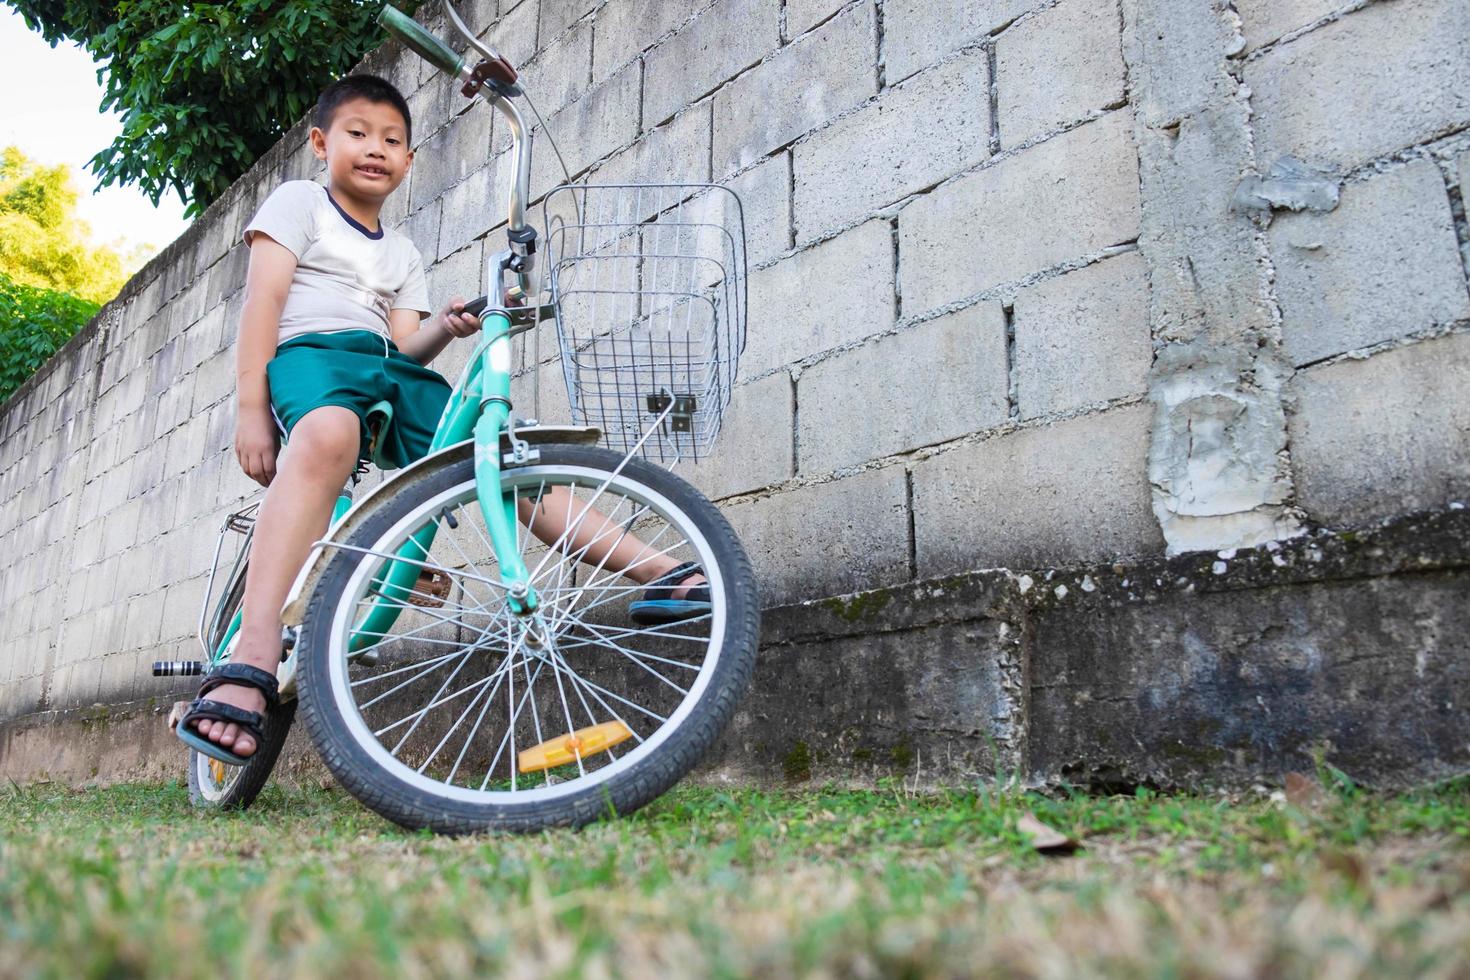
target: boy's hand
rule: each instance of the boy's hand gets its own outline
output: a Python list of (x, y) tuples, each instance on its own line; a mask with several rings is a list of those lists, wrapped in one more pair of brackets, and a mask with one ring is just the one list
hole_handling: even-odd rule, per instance
[(268, 409), (262, 413), (241, 408), (237, 421), (235, 441), (235, 453), (242, 470), (253, 480), (263, 486), (269, 486), (276, 473), (276, 462), (279, 445), (276, 427)]
[(455, 337), (461, 338), (470, 336), (481, 328), (480, 321), (476, 316), (462, 312), (467, 302), (461, 297), (456, 296), (450, 300), (440, 312), (439, 317), (446, 330)]

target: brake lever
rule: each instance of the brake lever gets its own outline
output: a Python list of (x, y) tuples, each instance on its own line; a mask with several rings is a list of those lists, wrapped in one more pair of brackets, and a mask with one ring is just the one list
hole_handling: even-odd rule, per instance
[(486, 59), (492, 62), (498, 62), (510, 67), (510, 63), (495, 48), (484, 43), (476, 37), (453, 5), (446, 0), (444, 8), (455, 28), (459, 31), (466, 41)]

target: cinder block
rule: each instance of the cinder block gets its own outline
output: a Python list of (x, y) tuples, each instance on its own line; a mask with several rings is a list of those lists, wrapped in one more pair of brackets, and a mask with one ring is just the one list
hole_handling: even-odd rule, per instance
[(238, 197), (227, 209), (213, 211), (208, 217), (209, 226), (196, 245), (198, 269), (207, 269), (224, 256), (237, 239), (243, 217), (241, 213), (242, 205)]
[(1015, 366), (1018, 382), (1018, 408), (1023, 419), (1076, 409), (1086, 405), (1145, 391), (1152, 359), (1146, 269), (1140, 253), (1130, 252), (1043, 282), (1019, 292), (1014, 301)]
[[(543, 48), (519, 70), (544, 116), (558, 111), (586, 91), (590, 82), (592, 50), (592, 24), (589, 19), (558, 35), (543, 34)], [(554, 35), (556, 40), (546, 41)]]
[(100, 660), (90, 660), (71, 664), (54, 670), (50, 689), (48, 706), (52, 708), (67, 708), (94, 703), (99, 686), (101, 670)]
[[(639, 64), (633, 64), (602, 81), (576, 101), (550, 119), (551, 130), (557, 140), (568, 168), (574, 176), (633, 141), (638, 135), (641, 71)], [(538, 145), (533, 156), (533, 194), (565, 182), (565, 175), (549, 145)]]
[[(878, 99), (820, 131), (794, 148), (796, 240), (809, 241), (932, 185), (988, 157), (989, 114), (988, 71), (984, 52), (970, 52), (886, 91)], [(862, 161), (861, 179), (853, 179), (854, 161)]]
[(191, 412), (195, 386), (197, 382), (197, 372), (192, 372), (175, 377), (157, 396), (157, 408), (154, 414), (153, 439), (159, 439), (189, 416)]
[[(469, 2), (456, 4), (459, 13), (477, 37), (482, 35), (502, 14), (507, 13), (514, 4), (507, 0), (504, 11), (500, 10), (501, 5), (499, 0), (469, 0)], [(417, 55), (404, 50), (401, 58), (405, 64), (412, 60), (418, 60)]]
[(492, 123), (492, 110), (485, 106), (475, 106), (471, 110), (456, 116), (442, 129), (426, 140), (416, 152), (409, 176), (408, 210), (416, 211), (425, 207), (484, 165), (489, 154)]
[(476, 241), (445, 258), (431, 268), (426, 276), (429, 302), (434, 311), (438, 310), (454, 296), (458, 296), (467, 301), (477, 298), (484, 293), (484, 271), (482, 258), (483, 242)]
[(1470, 301), (1445, 186), (1436, 164), (1418, 159), (1402, 167), (1343, 188), (1339, 207), (1333, 212), (1284, 214), (1274, 221), (1268, 233), (1276, 272), (1276, 292), (1281, 306), (1283, 340), (1289, 356), (1299, 365), (1470, 316)]
[[(539, 37), (538, 25), (540, 4), (534, 0), (512, 6), (507, 4), (485, 36), (488, 42), (515, 65), (519, 66), (529, 61), (544, 42), (551, 39)], [(439, 79), (446, 87), (450, 87), (445, 80)]]
[(101, 486), (101, 509), (98, 513), (108, 514), (120, 506), (128, 499), (128, 486), (131, 486), (133, 457), (129, 457), (114, 466), (103, 475), (103, 486)]
[(891, 228), (887, 222), (876, 219), (752, 274), (749, 288), (750, 306), (747, 343), (740, 365), (741, 376), (751, 378), (805, 357), (889, 329), (895, 320), (894, 261)]
[(829, 596), (909, 579), (906, 475), (902, 467), (895, 466), (861, 473), (835, 481), (802, 487), (723, 509), (754, 564), (763, 606)]
[(1271, 51), (1246, 65), (1245, 80), (1251, 91), (1257, 158), (1265, 165), (1287, 154), (1328, 170), (1342, 171), (1463, 124), (1470, 116), (1470, 6), (1459, 0), (1417, 0), (1409, 3), (1371, 5)]
[(235, 242), (226, 253), (209, 271), (204, 304), (204, 309), (206, 313), (222, 302), (225, 298), (243, 288), (247, 277), (249, 250), (240, 240), (239, 232), (243, 224), (243, 218), (236, 228)]
[(169, 304), (169, 327), (167, 340), (171, 340), (202, 316), (206, 309), (209, 275), (203, 273)]
[(720, 0), (670, 38), (648, 53), (645, 58), (643, 125), (645, 129), (664, 122), (685, 106), (712, 91), (727, 79), (755, 63), (780, 44), (778, 0)]
[(964, 46), (975, 43), (1028, 11), (1042, 4), (1044, 0), (908, 0), (886, 0), (884, 7), (884, 57), (886, 82), (891, 85), (940, 60)]
[(1136, 240), (1139, 231), (1140, 205), (1137, 155), (1133, 144), (1129, 114), (1117, 112), (1054, 138), (953, 183), (908, 205), (899, 215), (902, 291), (905, 315), (912, 315), (1024, 277), (1105, 247)]
[(720, 175), (745, 167), (876, 93), (877, 89), (876, 66), (877, 39), (876, 16), (871, 2), (857, 4), (810, 34), (790, 44), (719, 91), (714, 98), (714, 170)]
[(535, 401), (531, 375), (527, 372), (512, 379), (512, 399), (516, 416), (522, 418), (536, 418), (545, 424), (571, 424), (573, 420), (565, 378), (560, 359), (540, 366), (537, 372), (540, 388), (539, 412)]
[(1117, 11), (1110, 5), (1101, 5), (1091, 0), (1067, 0), (1020, 22), (1001, 34), (996, 45), (996, 71), (998, 128), (1002, 147), (1014, 147), (1106, 108), (1124, 103), (1124, 73)]
[(1470, 151), (1460, 155), (1458, 162), (1458, 183), (1463, 207), (1470, 209)]
[[(224, 332), (227, 313), (232, 309), (230, 304), (222, 302), (210, 310), (197, 322), (186, 329), (179, 339), (181, 344), (177, 370), (180, 374), (193, 370), (216, 352), (218, 342)], [(238, 316), (229, 318), (229, 334), (232, 343), (238, 333)], [(236, 312), (243, 303), (243, 288), (235, 293), (242, 299), (232, 307)]]
[(492, 159), (487, 166), (471, 174), (444, 195), (438, 249), (440, 255), (452, 254), (505, 220), (505, 211), (512, 175), (512, 165), (508, 152)]
[(767, 261), (791, 248), (791, 163), (789, 154), (782, 153), (737, 176), (723, 181), (739, 198), (744, 226), (748, 262), (751, 267)]
[(128, 603), (119, 650), (137, 649), (149, 646), (158, 642), (165, 593), (160, 591), (137, 596)]
[(434, 263), (439, 258), (438, 245), (442, 201), (437, 200), (407, 216), (404, 221), (396, 230), (412, 241), (420, 253), (421, 259), (426, 267)]
[(996, 566), (1019, 568), (1163, 552), (1164, 541), (1152, 512), (1146, 462), (1152, 409), (1139, 405), (1000, 435), (926, 460), (914, 466), (914, 504), (918, 569), (921, 578), (962, 570)]
[(798, 37), (839, 11), (850, 0), (785, 0), (786, 18), (784, 37), (789, 40)]
[[(411, 143), (416, 151), (448, 121), (452, 105), (451, 99), (456, 97), (452, 87), (444, 80), (436, 78), (407, 96), (412, 126)], [(400, 188), (398, 193), (402, 194), (404, 189)]]
[(168, 586), (165, 596), (160, 625), (160, 637), (166, 640), (190, 638), (196, 634), (201, 606), (205, 597), (206, 578), (201, 575)]
[(788, 372), (776, 372), (759, 381), (736, 387), (723, 419), (720, 433), (708, 457), (687, 468), (680, 466), (681, 474), (712, 500), (756, 490), (782, 482), (792, 476), (793, 384)]
[(1241, 20), (1242, 31), (1250, 50), (1267, 44), (1293, 31), (1303, 28), (1343, 7), (1343, 0), (1236, 0), (1235, 9)]
[(97, 700), (104, 704), (126, 703), (135, 699), (140, 688), (145, 684), (152, 687), (152, 678), (146, 672), (146, 667), (140, 666), (138, 657), (125, 654), (106, 657), (101, 663)]
[(540, 14), (539, 39), (543, 47), (598, 6), (599, 0), (542, 0)]
[(710, 0), (609, 0), (596, 11), (594, 27), (593, 81), (601, 80), (626, 65), (641, 53), (710, 4)]
[(924, 323), (827, 359), (803, 371), (798, 381), (798, 454), (801, 475), (811, 476), (958, 437), (1004, 421), (1007, 413), (1007, 375), (1005, 322), (999, 303), (986, 303)]
[(128, 550), (137, 542), (137, 532), (140, 520), (141, 508), (139, 501), (133, 500), (122, 504), (105, 518), (102, 529), (102, 553), (109, 556)]
[[(706, 182), (710, 180), (709, 162), (711, 109), (708, 101), (683, 112), (667, 123), (649, 132), (636, 143), (609, 159), (598, 168), (595, 183), (677, 183)], [(651, 217), (651, 212), (639, 217)]]
[(222, 351), (212, 355), (200, 365), (194, 376), (193, 395), (190, 410), (191, 417), (198, 415), (210, 406), (231, 395), (235, 392), (237, 374), (236, 369), (236, 357), (233, 351)]
[(1288, 421), (1297, 501), (1312, 519), (1327, 525), (1354, 526), (1386, 516), (1435, 507), (1470, 498), (1470, 364), (1470, 335), (1456, 334), (1386, 351), (1365, 359), (1344, 360), (1299, 371), (1291, 383), (1296, 407)]

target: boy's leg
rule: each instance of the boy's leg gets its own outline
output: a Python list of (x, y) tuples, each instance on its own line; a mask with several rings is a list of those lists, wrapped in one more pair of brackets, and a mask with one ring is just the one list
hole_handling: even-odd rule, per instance
[[(289, 442), (257, 516), (247, 570), (240, 638), (230, 662), (248, 664), (275, 674), (281, 659), (281, 609), (291, 585), (304, 563), (312, 543), (326, 533), (335, 500), (357, 463), (361, 422), (353, 411), (339, 406), (322, 406), (307, 413), (292, 429)], [(204, 721), (197, 724), (198, 733), (244, 757), (257, 750), (253, 739), (232, 723)], [(252, 711), (264, 710), (264, 694), (251, 687), (226, 684), (211, 691), (207, 698)]]
[[(621, 574), (644, 586), (670, 572), (683, 562), (651, 547), (631, 533), (623, 533), (619, 526), (596, 508), (576, 502), (567, 487), (556, 487), (541, 496), (539, 504), (522, 500), (518, 505), (518, 516), (523, 523), (531, 527), (536, 537), (566, 554), (580, 554), (583, 562)], [(673, 592), (673, 598), (682, 599), (689, 590), (705, 582), (704, 576), (692, 573)], [(564, 534), (567, 541), (559, 544)]]

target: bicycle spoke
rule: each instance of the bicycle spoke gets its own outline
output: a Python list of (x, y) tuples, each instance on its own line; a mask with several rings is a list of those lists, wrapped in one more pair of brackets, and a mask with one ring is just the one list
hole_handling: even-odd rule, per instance
[[(619, 651), (629, 656), (634, 656), (697, 672), (702, 669), (701, 665), (688, 663), (674, 660), (639, 651), (629, 650), (624, 648)], [(558, 648), (563, 651), (591, 646), (608, 646), (607, 642), (600, 638), (586, 638), (570, 643), (566, 642), (566, 634), (558, 642)]]
[[(513, 665), (506, 670), (496, 670), (496, 678), (493, 687), (482, 688), (471, 701), (418, 769), (418, 773), (423, 773), (479, 700), (482, 694), (486, 694), (486, 703), (487, 707), (493, 702), (502, 680), (509, 678), (513, 689), (515, 671)], [(514, 651), (507, 651), (508, 658), (514, 655)], [(467, 738), (466, 748), (470, 745)]]
[(460, 696), (486, 683), (493, 678), (494, 674), (468, 685), (445, 698), (438, 698), (459, 673), (467, 663), (470, 655), (477, 651), (475, 647), (467, 650), (461, 663), (433, 695), (430, 703), (424, 707), (385, 727), (374, 732), (374, 736), (379, 736), (398, 727), (411, 719), (417, 719), (412, 727), (399, 740), (389, 754), (396, 755), (397, 751), (419, 726), (429, 711)]
[[(500, 742), (487, 770), (486, 775), (480, 786), (481, 792), (488, 785), (501, 756), (510, 740), (513, 724), (507, 730)], [(535, 678), (539, 677), (544, 661), (539, 661), (536, 671), (522, 696), (522, 705), (516, 708), (512, 717), (518, 718), (526, 698), (530, 696), (534, 683)], [(510, 760), (512, 788), (516, 781), (516, 761), (513, 754)], [(526, 664), (528, 659), (523, 659), (522, 663)]]

